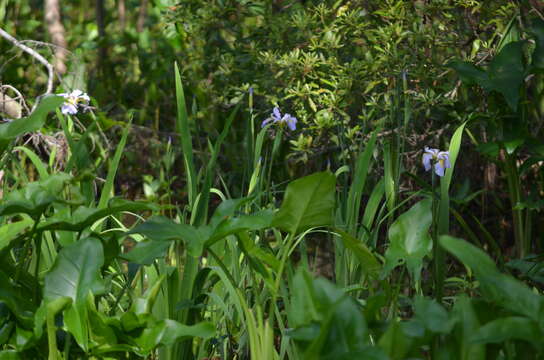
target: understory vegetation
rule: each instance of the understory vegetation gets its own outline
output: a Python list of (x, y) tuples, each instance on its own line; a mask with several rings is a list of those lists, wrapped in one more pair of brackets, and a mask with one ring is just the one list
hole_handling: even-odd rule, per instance
[(538, 1), (429, 0), (321, 0), (153, 0), (41, 1), (0, 0), (0, 325), (0, 359), (259, 359), (371, 359), (544, 359), (544, 171), (544, 6)]

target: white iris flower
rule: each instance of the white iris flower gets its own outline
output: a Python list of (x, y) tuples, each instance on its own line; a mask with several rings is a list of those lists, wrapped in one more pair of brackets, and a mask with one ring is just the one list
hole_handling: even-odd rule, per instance
[(72, 115), (77, 114), (78, 110), (78, 106), (82, 106), (85, 107), (89, 104), (90, 100), (89, 96), (85, 93), (80, 90), (74, 90), (70, 93), (62, 93), (57, 95), (64, 97), (65, 101), (62, 106), (61, 111), (64, 114)]

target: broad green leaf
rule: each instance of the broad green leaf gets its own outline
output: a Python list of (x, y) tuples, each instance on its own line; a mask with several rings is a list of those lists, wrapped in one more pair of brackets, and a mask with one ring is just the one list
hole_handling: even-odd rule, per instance
[(7, 246), (13, 240), (24, 230), (29, 228), (33, 224), (33, 220), (28, 217), (24, 217), (23, 220), (18, 221), (10, 223), (0, 226), (0, 250)]
[(330, 358), (330, 359), (360, 351), (368, 344), (368, 331), (366, 323), (361, 311), (353, 299), (342, 290), (323, 278), (313, 279), (304, 268), (300, 268), (294, 277), (292, 289), (292, 296), (287, 315), (290, 326), (294, 329), (292, 333), (297, 344), (303, 352), (305, 359)]
[(0, 271), (0, 302), (8, 308), (17, 318), (19, 322), (25, 325), (31, 326), (32, 320), (31, 315), (35, 310), (36, 305), (32, 303), (32, 296), (21, 288), (13, 285), (11, 279), (2, 271)]
[(522, 317), (504, 317), (492, 321), (482, 326), (473, 336), (471, 340), (474, 343), (480, 344), (491, 343), (503, 343), (512, 339), (524, 340), (532, 344), (537, 348), (542, 349), (543, 345), (544, 345), (542, 341), (544, 335), (536, 322), (528, 318)]
[(432, 248), (432, 242), (429, 231), (432, 221), (432, 213), (431, 209), (432, 203), (430, 199), (424, 199), (417, 203), (407, 211), (399, 216), (391, 226), (388, 232), (389, 246), (385, 254), (386, 262), (384, 270), (386, 274), (404, 261), (408, 269), (416, 281), (419, 281), (423, 258), (431, 252)]
[(208, 246), (217, 241), (229, 235), (237, 233), (241, 231), (245, 231), (249, 230), (253, 231), (268, 228), (271, 226), (274, 216), (273, 212), (270, 210), (264, 210), (253, 214), (243, 215), (236, 217), (228, 218), (224, 220), (215, 228), (213, 233), (205, 244)]
[(378, 346), (383, 349), (386, 353), (393, 360), (405, 359), (407, 354), (411, 351), (414, 342), (414, 338), (408, 336), (404, 330), (405, 323), (401, 323), (395, 320), (393, 320), (389, 325), (385, 333), (381, 337), (378, 342)]
[[(269, 275), (263, 267), (262, 264), (265, 264), (271, 267), (276, 273), (279, 269), (280, 265), (280, 261), (270, 252), (268, 252), (256, 245), (254, 241), (250, 238), (248, 234), (241, 232), (243, 233), (238, 233), (237, 237), (239, 241), (239, 245), (241, 249), (244, 253), (250, 260), (250, 264), (258, 269), (258, 270), (266, 279)], [(255, 262), (253, 258), (257, 259)]]
[(63, 312), (63, 320), (66, 327), (68, 331), (72, 334), (76, 341), (81, 347), (84, 351), (88, 351), (89, 347), (89, 336), (88, 315), (88, 311), (85, 305), (81, 305), (77, 306), (73, 303), (70, 307)]
[(317, 226), (324, 226), (332, 224), (335, 201), (335, 187), (336, 177), (330, 172), (320, 172), (295, 180), (288, 185), (282, 205), (280, 209), (274, 217), (272, 225), (293, 234), (296, 234), (309, 228)]
[(480, 326), (480, 323), (471, 301), (466, 295), (457, 296), (453, 309), (452, 314), (457, 320), (454, 332), (457, 342), (459, 357), (458, 355), (459, 360), (484, 360), (486, 353), (485, 345), (472, 343), (471, 340), (474, 335)]
[(88, 313), (88, 317), (90, 330), (90, 336), (93, 343), (103, 345), (108, 344), (113, 346), (117, 344), (118, 340), (114, 329), (107, 324), (107, 317), (103, 312), (97, 311), (94, 307), (94, 303), (93, 306), (89, 309)]
[(44, 291), (44, 297), (47, 302), (55, 300), (56, 298), (68, 296), (73, 300), (74, 304), (79, 305), (84, 304), (89, 293), (96, 294), (94, 295), (103, 293), (105, 289), (101, 275), (100, 270), (104, 262), (103, 249), (101, 242), (93, 237), (78, 241), (64, 248), (60, 251), (53, 267), (45, 276)]
[(126, 254), (119, 255), (122, 258), (134, 263), (144, 265), (149, 265), (153, 264), (154, 260), (158, 258), (164, 258), (170, 245), (172, 244), (173, 240), (169, 241), (159, 241), (145, 240), (140, 242)]
[(74, 212), (70, 213), (66, 211), (56, 213), (40, 223), (38, 227), (39, 231), (63, 230), (79, 232), (90, 226), (99, 220), (111, 215), (127, 211), (131, 212), (147, 210), (157, 210), (158, 206), (152, 203), (142, 202), (136, 202), (124, 200), (117, 198), (109, 200), (107, 207), (103, 208), (91, 208), (83, 206), (79, 206)]
[(487, 301), (495, 303), (513, 312), (524, 315), (538, 322), (542, 307), (542, 297), (530, 290), (526, 285), (510, 276), (500, 273), (491, 258), (481, 250), (466, 241), (445, 235), (440, 237), (439, 242), (445, 249), (456, 257), (465, 265), (472, 269), (480, 283), (480, 287)]
[(241, 198), (237, 199), (229, 199), (221, 202), (214, 212), (211, 218), (209, 223), (212, 228), (214, 228), (227, 218), (234, 216), (235, 212), (244, 204), (251, 200), (251, 198)]
[(510, 108), (516, 111), (519, 98), (519, 90), (525, 76), (525, 71), (522, 60), (524, 42), (520, 41), (507, 43), (492, 60), (489, 64), (487, 71), (484, 71), (467, 62), (453, 62), (448, 65), (456, 70), (464, 82), (471, 83), (476, 83), (487, 91), (496, 91), (503, 95)]
[(139, 346), (140, 355), (146, 356), (159, 345), (171, 345), (181, 340), (195, 337), (207, 339), (213, 336), (215, 332), (215, 327), (212, 323), (206, 322), (201, 322), (191, 326), (183, 325), (176, 321), (167, 319), (156, 323), (154, 326), (144, 329), (140, 336), (134, 339), (135, 343)]
[(463, 82), (470, 85), (472, 84), (476, 84), (488, 90), (491, 86), (491, 84), (487, 74), (485, 71), (469, 62), (453, 61), (447, 65), (455, 70), (456, 70), (459, 76)]
[(48, 303), (42, 301), (42, 303), (35, 313), (34, 318), (34, 333), (37, 338), (41, 338), (43, 331), (43, 327), (46, 322), (47, 315), (53, 317), (59, 312), (72, 303), (72, 299), (68, 297), (60, 297)]
[(425, 328), (434, 333), (441, 333), (446, 334), (450, 332), (454, 324), (454, 319), (450, 319), (447, 311), (439, 304), (435, 300), (419, 296), (414, 299), (415, 317), (419, 322), (425, 326)]
[(153, 241), (165, 241), (180, 240), (184, 241), (188, 249), (189, 254), (194, 257), (197, 257), (201, 255), (204, 248), (205, 241), (208, 239), (210, 231), (207, 226), (197, 227), (185, 224), (179, 224), (163, 216), (155, 216), (143, 223), (138, 225), (128, 233), (138, 233), (143, 235)]
[(505, 98), (511, 109), (516, 110), (517, 108), (520, 87), (523, 82), (525, 75), (525, 70), (522, 62), (524, 41), (518, 41), (509, 43), (503, 47), (499, 53), (495, 56), (489, 65), (488, 75), (492, 85), (492, 89), (501, 93)]
[(152, 286), (147, 290), (143, 297), (135, 299), (132, 305), (131, 310), (134, 314), (138, 315), (142, 315), (151, 314), (152, 309), (162, 285), (162, 283), (166, 277), (166, 274), (163, 274), (158, 280), (154, 282)]
[(64, 173), (57, 173), (37, 182), (26, 184), (24, 188), (11, 192), (5, 196), (0, 207), (0, 216), (12, 215), (22, 213), (35, 217), (43, 213), (47, 207), (56, 201), (62, 201), (59, 196), (67, 183), (72, 179), (71, 175)]

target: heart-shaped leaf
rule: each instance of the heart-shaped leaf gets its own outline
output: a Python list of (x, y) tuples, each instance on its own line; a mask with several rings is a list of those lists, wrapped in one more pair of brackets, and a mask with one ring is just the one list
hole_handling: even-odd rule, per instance
[(387, 274), (398, 265), (405, 262), (409, 271), (415, 280), (419, 280), (421, 271), (423, 258), (431, 252), (432, 248), (432, 240), (430, 236), (429, 231), (432, 221), (432, 216), (431, 207), (432, 203), (430, 199), (425, 199), (416, 204), (406, 212), (399, 216), (391, 226), (388, 233), (390, 245), (385, 254), (386, 260), (384, 271)]
[(317, 226), (326, 226), (332, 224), (333, 220), (333, 214), (335, 203), (335, 189), (336, 177), (330, 172), (320, 172), (296, 180), (290, 183), (287, 187), (284, 200), (280, 209), (274, 217), (272, 225), (290, 233), (296, 234), (309, 228)]

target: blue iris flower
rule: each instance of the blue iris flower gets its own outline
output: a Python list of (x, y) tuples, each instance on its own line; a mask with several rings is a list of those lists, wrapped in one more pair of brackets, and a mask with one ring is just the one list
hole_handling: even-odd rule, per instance
[(279, 126), (287, 125), (290, 130), (292, 131), (296, 130), (296, 125), (297, 121), (296, 117), (294, 117), (287, 113), (282, 116), (282, 115), (278, 107), (274, 107), (273, 111), (270, 116), (270, 117), (266, 119), (262, 122), (261, 127), (267, 126), (266, 125), (271, 122), (274, 123), (278, 123), (281, 125)]
[(433, 163), (434, 165), (434, 170), (436, 174), (442, 178), (445, 174), (445, 168), (451, 168), (449, 157), (449, 151), (440, 151), (436, 149), (425, 147), (423, 156), (422, 161), (426, 171), (430, 171)]

